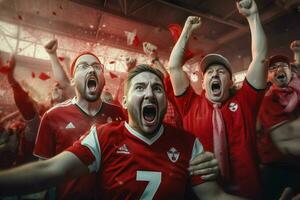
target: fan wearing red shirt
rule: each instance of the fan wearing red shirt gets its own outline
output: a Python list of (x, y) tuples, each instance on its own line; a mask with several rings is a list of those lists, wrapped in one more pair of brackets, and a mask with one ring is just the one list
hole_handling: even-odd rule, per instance
[[(299, 119), (300, 109), (300, 83), (299, 70), (297, 70), (297, 66), (299, 66), (299, 60), (295, 60), (294, 66), (291, 66), (289, 58), (283, 55), (276, 55), (271, 57), (270, 57), (268, 65), (269, 69), (268, 75), (268, 79), (272, 84), (265, 96), (260, 109), (259, 117), (257, 126), (259, 135), (258, 146), (259, 153), (262, 164), (263, 181), (266, 193), (266, 198), (271, 199), (275, 199), (279, 197), (282, 190), (287, 186), (291, 187), (298, 192), (300, 191), (299, 182), (300, 177), (299, 168), (300, 164), (299, 159), (299, 148), (300, 144), (299, 139), (299, 130), (291, 127), (290, 124), (296, 125)], [(296, 41), (291, 44), (292, 49), (296, 54), (300, 54), (300, 41)]]
[[(76, 91), (76, 95), (72, 100), (68, 100), (55, 106), (49, 110), (43, 115), (36, 140), (34, 151), (34, 155), (42, 159), (48, 159), (60, 153), (69, 147), (87, 131), (88, 131), (93, 124), (102, 124), (109, 123), (113, 121), (119, 121), (123, 120), (123, 112), (119, 107), (103, 102), (100, 97), (103, 88), (105, 84), (103, 66), (99, 60), (93, 53), (86, 52), (79, 55), (73, 62), (71, 67), (72, 83)], [(93, 174), (91, 174), (80, 178), (72, 180), (64, 184), (60, 185), (57, 189), (57, 199), (86, 199), (93, 198), (93, 187), (95, 179)]]
[(163, 82), (163, 76), (160, 71), (147, 65), (139, 65), (129, 73), (126, 83), (125, 95), (122, 102), (128, 113), (128, 122), (115, 123), (94, 126), (88, 133), (67, 150), (48, 160), (34, 163), (14, 169), (5, 171), (0, 173), (0, 195), (31, 190), (38, 190), (54, 184), (89, 173), (97, 172), (97, 199), (184, 199), (185, 190), (188, 186), (192, 187), (199, 198), (204, 199), (241, 199), (224, 193), (214, 181), (204, 182), (199, 175), (191, 175), (187, 168), (192, 159), (203, 152), (203, 148), (200, 142), (193, 135), (181, 130), (162, 123), (167, 107), (167, 102)]
[(259, 107), (264, 95), (264, 90), (266, 86), (266, 78), (267, 72), (266, 67), (263, 62), (266, 56), (267, 49), (265, 35), (263, 31), (255, 2), (250, 0), (243, 0), (236, 3), (240, 13), (245, 16), (249, 24), (252, 38), (252, 61), (250, 65), (242, 88), (235, 93), (231, 93), (232, 81), (232, 76), (231, 65), (226, 58), (218, 54), (209, 54), (202, 59), (200, 66), (203, 73), (203, 91), (201, 95), (197, 95), (191, 87), (186, 74), (182, 69), (184, 54), (188, 40), (193, 31), (201, 25), (201, 19), (198, 17), (189, 17), (186, 22), (179, 39), (173, 49), (170, 57), (168, 69), (176, 98), (177, 106), (183, 118), (183, 123), (184, 129), (192, 133), (199, 138), (206, 150), (213, 152), (218, 160), (224, 189), (230, 193), (253, 199), (260, 199), (260, 181), (256, 150), (256, 138), (255, 125)]

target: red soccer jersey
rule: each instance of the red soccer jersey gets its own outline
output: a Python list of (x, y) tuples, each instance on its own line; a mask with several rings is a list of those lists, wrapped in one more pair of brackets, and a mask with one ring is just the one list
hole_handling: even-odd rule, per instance
[(263, 100), (260, 110), (259, 115), (259, 119), (261, 123), (263, 129), (263, 133), (259, 140), (258, 145), (258, 149), (261, 160), (265, 164), (281, 160), (283, 156), (272, 142), (269, 134), (271, 130), (287, 122), (295, 119), (299, 116), (300, 110), (300, 106), (297, 106), (295, 110), (289, 113), (284, 111), (285, 106), (281, 105), (279, 99), (279, 95), (277, 94), (278, 90), (269, 90)]
[[(123, 120), (123, 112), (119, 107), (103, 102), (101, 107), (95, 116), (90, 116), (83, 111), (76, 103), (75, 99), (56, 105), (45, 113), (41, 121), (34, 150), (34, 155), (41, 158), (50, 158), (60, 153), (69, 147), (85, 133), (89, 130), (92, 125), (97, 124), (103, 124), (115, 121), (119, 121)], [(91, 174), (90, 176), (86, 176), (76, 180), (73, 180), (59, 187), (57, 194), (59, 199), (88, 199), (94, 193), (90, 191), (93, 187), (95, 179)]]
[(182, 118), (176, 106), (175, 100), (175, 96), (173, 90), (173, 89), (170, 78), (169, 76), (166, 76), (164, 80), (164, 84), (167, 92), (168, 92), (167, 95), (168, 104), (167, 111), (164, 118), (164, 123), (167, 123), (181, 129), (183, 128), (182, 122)]
[(121, 123), (114, 123), (102, 126), (93, 127), (89, 133), (82, 139), (67, 150), (73, 153), (85, 164), (86, 164), (91, 172), (97, 172), (98, 183), (97, 192), (98, 199), (160, 199), (183, 199), (185, 190), (188, 183), (192, 185), (199, 185), (203, 182), (200, 176), (190, 176), (188, 171), (189, 161), (204, 150), (199, 141), (192, 135), (168, 125), (161, 126), (156, 136), (151, 139), (146, 138), (131, 128), (125, 121)]
[[(264, 91), (259, 91), (255, 89), (245, 80), (241, 89), (234, 95), (221, 105), (221, 110), (225, 125), (228, 143), (228, 148), (230, 165), (231, 177), (230, 187), (228, 188), (228, 192), (250, 198), (257, 198), (260, 193), (260, 188), (259, 173), (257, 161), (256, 146), (256, 134), (255, 125), (259, 107), (264, 95)], [(177, 106), (183, 117), (183, 123), (184, 129), (195, 134), (200, 140), (206, 150), (213, 152), (213, 128), (212, 121), (213, 105), (205, 96), (204, 92), (200, 95), (196, 94), (190, 86), (183, 95), (177, 97), (176, 100)]]

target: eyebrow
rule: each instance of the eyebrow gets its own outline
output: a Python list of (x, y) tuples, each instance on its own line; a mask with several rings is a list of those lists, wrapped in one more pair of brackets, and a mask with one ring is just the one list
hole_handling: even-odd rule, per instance
[[(89, 64), (85, 61), (81, 61), (83, 62), (80, 62), (76, 65), (83, 64)], [(89, 65), (100, 64), (101, 66), (101, 63), (99, 62), (94, 62)]]

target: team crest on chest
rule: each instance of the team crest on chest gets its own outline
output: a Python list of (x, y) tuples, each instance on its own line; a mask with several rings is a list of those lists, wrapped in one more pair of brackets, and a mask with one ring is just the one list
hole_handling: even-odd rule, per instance
[(178, 158), (179, 160), (180, 153), (173, 147), (171, 147), (167, 152), (168, 157), (173, 163), (177, 162)]
[(111, 123), (113, 121), (111, 117), (107, 117), (107, 123)]
[(233, 102), (232, 101), (229, 105), (229, 110), (233, 112), (235, 112), (238, 108), (238, 104)]

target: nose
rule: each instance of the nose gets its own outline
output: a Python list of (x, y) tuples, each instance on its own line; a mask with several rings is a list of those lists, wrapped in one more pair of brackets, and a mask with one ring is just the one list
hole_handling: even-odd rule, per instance
[(218, 76), (217, 70), (214, 70), (212, 73), (213, 78), (214, 77)]
[(154, 97), (154, 96), (151, 85), (149, 84), (146, 89), (145, 92), (145, 99), (150, 99)]
[(95, 73), (95, 68), (93, 66), (89, 65), (88, 69), (88, 73)]

